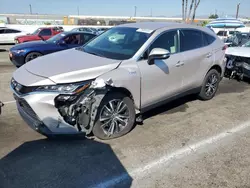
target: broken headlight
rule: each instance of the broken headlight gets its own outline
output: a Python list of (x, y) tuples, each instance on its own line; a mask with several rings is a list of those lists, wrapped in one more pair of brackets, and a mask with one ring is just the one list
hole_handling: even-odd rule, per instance
[(76, 94), (80, 93), (90, 86), (92, 81), (92, 80), (81, 83), (77, 83), (69, 84), (57, 85), (41, 86), (36, 89), (36, 91), (53, 92), (55, 92), (63, 94)]

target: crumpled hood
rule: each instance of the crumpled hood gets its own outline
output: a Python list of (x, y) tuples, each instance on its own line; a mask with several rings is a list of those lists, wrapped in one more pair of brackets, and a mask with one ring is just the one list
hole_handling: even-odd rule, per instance
[(226, 54), (226, 55), (230, 55), (244, 57), (250, 57), (250, 47), (229, 47), (228, 49), (227, 47)]
[(24, 68), (31, 73), (43, 77), (48, 78), (54, 82), (59, 84), (60, 83), (67, 83), (78, 82), (93, 79), (103, 74), (116, 68), (120, 64), (121, 60), (114, 60), (93, 55), (74, 49), (66, 50), (39, 57), (25, 64)]

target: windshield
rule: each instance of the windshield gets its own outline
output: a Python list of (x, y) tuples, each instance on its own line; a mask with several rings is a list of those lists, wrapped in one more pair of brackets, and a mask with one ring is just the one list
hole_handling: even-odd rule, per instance
[(67, 35), (64, 33), (60, 33), (52, 37), (47, 40), (46, 41), (46, 42), (55, 43), (65, 37)]
[(133, 28), (117, 27), (118, 28), (113, 28), (100, 35), (94, 39), (84, 46), (83, 45), (82, 50), (88, 53), (94, 54), (98, 56), (103, 56), (112, 59), (124, 60), (133, 57), (133, 56), (147, 40), (150, 36), (150, 32), (147, 30), (143, 31), (142, 29)]
[(41, 30), (42, 29), (38, 29), (36, 30), (31, 34), (33, 35), (37, 35)]
[(244, 44), (244, 47), (250, 47), (250, 40)]

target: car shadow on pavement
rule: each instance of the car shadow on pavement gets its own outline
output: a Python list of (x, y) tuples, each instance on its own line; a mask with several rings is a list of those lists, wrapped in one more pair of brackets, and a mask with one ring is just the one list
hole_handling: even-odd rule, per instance
[[(127, 172), (110, 146), (110, 145), (87, 139), (75, 139), (55, 140), (51, 141), (46, 139), (41, 140), (26, 142), (4, 157), (0, 161), (0, 187), (7, 188), (24, 188), (28, 187), (45, 188), (49, 187), (52, 188), (64, 188), (106, 187), (130, 187), (132, 183), (132, 179)], [(123, 177), (121, 182), (114, 180), (118, 177)]]
[(226, 79), (222, 81), (225, 83), (221, 84), (223, 83), (220, 84), (216, 94), (217, 95), (229, 93), (241, 93), (245, 91), (245, 90), (249, 88), (249, 86), (250, 80), (248, 79), (244, 79), (244, 81), (239, 82), (239, 81), (232, 79), (233, 80)]
[(172, 101), (147, 112), (143, 114), (143, 118), (144, 120), (152, 117), (158, 115), (173, 114), (179, 112), (186, 112), (186, 111), (189, 107), (187, 103), (192, 101), (197, 100), (197, 96), (195, 95), (189, 95)]

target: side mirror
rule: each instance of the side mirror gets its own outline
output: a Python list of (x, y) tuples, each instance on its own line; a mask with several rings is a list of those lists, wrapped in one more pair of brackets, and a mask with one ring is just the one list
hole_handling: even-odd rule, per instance
[(148, 57), (148, 64), (150, 65), (154, 64), (154, 60), (157, 59), (168, 59), (170, 56), (170, 52), (168, 50), (160, 48), (153, 48)]
[(64, 40), (60, 40), (58, 43), (58, 44), (63, 46), (67, 44), (66, 43)]

